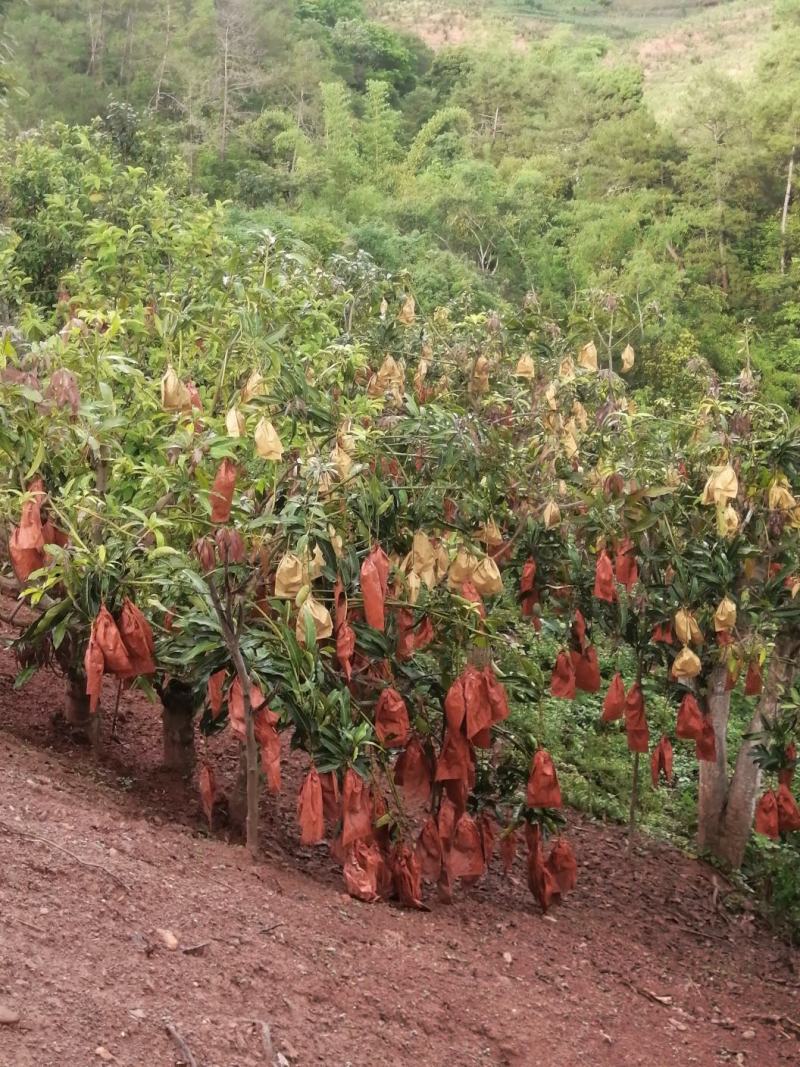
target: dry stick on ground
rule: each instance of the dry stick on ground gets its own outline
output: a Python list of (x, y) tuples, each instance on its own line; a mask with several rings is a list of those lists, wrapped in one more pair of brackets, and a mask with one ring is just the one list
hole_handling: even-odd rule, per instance
[(631, 981), (620, 975), (620, 980), (630, 989), (651, 1002), (667, 1007), (672, 1005), (672, 996), (661, 996), (651, 991), (636, 985)]
[(680, 929), (695, 936), (697, 939), (714, 939), (727, 944), (733, 943), (731, 935), (722, 935), (706, 930), (702, 930), (675, 922), (671, 923), (675, 928)]
[(20, 829), (0, 820), (0, 828), (5, 831), (43, 844), (66, 855), (81, 866), (98, 871), (104, 874), (126, 891), (130, 891), (130, 887), (114, 872), (103, 866), (83, 859), (62, 846), (48, 839), (24, 830)]
[(264, 1054), (270, 1065), (274, 1064), (275, 1058), (275, 1054), (269, 1025), (265, 1022), (257, 1020), (256, 1024), (260, 1029), (262, 1046)]
[(276, 1054), (272, 1037), (270, 1025), (266, 1021), (255, 1019), (242, 1019), (241, 1022), (253, 1025), (257, 1029), (261, 1039), (262, 1050), (266, 1059), (271, 1067), (276, 1067), (287, 1062), (280, 1052)]
[(46, 936), (46, 932), (43, 928), (21, 918), (16, 917), (14, 921), (23, 926), (33, 931)]
[(165, 1024), (166, 1031), (178, 1047), (184, 1060), (186, 1067), (198, 1067), (198, 1063), (188, 1046), (184, 1038), (173, 1024), (169, 1022)]
[(186, 947), (181, 950), (183, 954), (197, 956), (205, 955), (205, 949), (211, 944), (210, 940), (196, 945)]
[(758, 975), (759, 979), (764, 982), (794, 989), (800, 989), (800, 983), (792, 982), (763, 975)]
[(750, 1014), (747, 1018), (774, 1025), (787, 1027), (793, 1031), (796, 1037), (800, 1037), (800, 1023), (785, 1014)]

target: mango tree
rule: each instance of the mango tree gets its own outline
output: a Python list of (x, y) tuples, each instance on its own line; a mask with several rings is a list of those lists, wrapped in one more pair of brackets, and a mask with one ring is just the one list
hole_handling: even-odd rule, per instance
[[(659, 671), (680, 705), (676, 736), (695, 740), (699, 762), (698, 843), (732, 866), (741, 865), (765, 768), (782, 774), (782, 784), (773, 801), (783, 812), (779, 829), (790, 833), (800, 822), (788, 787), (794, 762), (791, 734), (795, 718), (783, 715), (794, 673), (800, 622), (798, 540), (800, 508), (792, 490), (798, 486), (797, 433), (779, 410), (766, 408), (752, 397), (752, 384), (746, 377), (695, 409), (681, 413), (638, 413), (627, 405), (619, 378), (605, 375), (606, 400), (584, 432), (565, 431), (563, 410), (572, 411), (582, 378), (596, 374), (592, 359), (584, 370), (562, 365), (557, 382), (546, 391), (542, 421), (556, 459), (554, 473), (562, 476), (559, 523), (568, 529), (573, 547), (573, 602), (616, 649), (622, 644), (634, 652), (634, 701), (622, 699), (619, 677), (605, 699), (604, 720), (624, 717), (635, 763), (649, 748), (639, 689), (645, 676)], [(731, 773), (727, 745), (731, 698), (741, 674), (746, 698), (758, 696)], [(554, 688), (575, 693), (567, 656), (554, 676)], [(653, 750), (654, 769), (672, 758), (668, 739)]]

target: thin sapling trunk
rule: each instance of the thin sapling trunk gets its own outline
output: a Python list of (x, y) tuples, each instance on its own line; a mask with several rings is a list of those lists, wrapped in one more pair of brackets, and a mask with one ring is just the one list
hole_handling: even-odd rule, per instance
[(171, 679), (161, 693), (162, 709), (163, 744), (164, 766), (177, 771), (182, 774), (190, 774), (194, 768), (196, 759), (194, 731), (194, 718), (196, 710), (194, 691), (190, 686), (176, 679)]
[(234, 624), (230, 607), (223, 607), (214, 580), (209, 579), (209, 589), (212, 601), (219, 620), (224, 640), (242, 689), (246, 728), (245, 755), (247, 812), (246, 817), (246, 846), (253, 860), (257, 860), (259, 855), (259, 797), (260, 791), (259, 750), (256, 738), (254, 713), (250, 699), (250, 691), (251, 681), (242, 656), (237, 632)]
[(72, 733), (78, 737), (87, 739), (96, 751), (99, 747), (100, 742), (101, 710), (99, 706), (93, 715), (90, 710), (90, 702), (86, 690), (86, 678), (82, 671), (67, 671), (65, 678), (64, 717)]
[[(632, 854), (633, 841), (636, 829), (636, 819), (639, 797), (640, 759), (640, 754), (637, 750), (634, 755), (632, 771), (631, 797), (630, 802), (628, 828), (628, 841), (627, 850), (629, 859)], [(642, 659), (640, 653), (637, 665), (636, 684), (641, 686), (642, 676)]]
[(639, 793), (640, 752), (635, 752), (633, 761), (631, 793), (628, 828), (628, 845), (627, 847), (629, 859), (631, 857), (634, 836), (636, 828), (636, 817)]

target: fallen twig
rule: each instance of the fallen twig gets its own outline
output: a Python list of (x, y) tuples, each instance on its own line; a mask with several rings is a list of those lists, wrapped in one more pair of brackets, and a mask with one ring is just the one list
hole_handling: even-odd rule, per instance
[(198, 1067), (197, 1061), (193, 1055), (182, 1035), (172, 1023), (168, 1022), (165, 1025), (167, 1033), (178, 1047), (184, 1059), (186, 1067)]
[(41, 927), (22, 918), (15, 918), (14, 921), (27, 928), (42, 935), (46, 934), (46, 931)]
[(271, 1067), (288, 1067), (288, 1061), (284, 1055), (280, 1052), (276, 1053), (272, 1037), (270, 1025), (263, 1020), (246, 1018), (239, 1021), (256, 1027), (260, 1034), (262, 1050), (270, 1066)]
[(684, 925), (673, 921), (672, 925), (677, 928), (692, 934), (700, 939), (710, 938), (715, 939), (727, 944), (731, 944), (731, 940), (730, 935), (722, 935), (706, 930), (701, 931), (689, 926)]
[(265, 1022), (259, 1021), (254, 1024), (260, 1028), (262, 1048), (266, 1058), (271, 1067), (275, 1061), (275, 1054), (272, 1040), (270, 1026)]
[(660, 996), (651, 991), (637, 985), (630, 980), (625, 978), (621, 975), (617, 975), (624, 985), (644, 998), (649, 1000), (662, 1006), (671, 1006), (674, 999), (670, 996)]
[(203, 955), (205, 950), (211, 943), (209, 940), (195, 945), (186, 947), (182, 949), (183, 954), (190, 955)]
[(126, 891), (130, 891), (130, 887), (115, 873), (102, 865), (85, 860), (62, 846), (48, 839), (16, 827), (0, 820), (0, 828), (8, 832), (43, 844), (66, 855), (81, 866), (98, 871), (104, 874)]
[(748, 1018), (774, 1025), (787, 1027), (794, 1032), (795, 1037), (800, 1037), (800, 1024), (785, 1014), (754, 1014), (750, 1013)]
[(800, 989), (800, 983), (790, 981), (761, 975), (759, 979), (767, 983), (789, 988), (794, 989)]
[(279, 922), (267, 927), (262, 927), (259, 932), (263, 934), (268, 934), (281, 927), (283, 927), (287, 924), (283, 922)]

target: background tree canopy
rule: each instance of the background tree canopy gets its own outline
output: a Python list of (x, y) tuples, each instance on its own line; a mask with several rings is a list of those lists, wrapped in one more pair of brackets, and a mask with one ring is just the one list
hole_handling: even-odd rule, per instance
[[(181, 151), (190, 188), (231, 202), (228, 224), (241, 231), (267, 226), (329, 252), (338, 248), (363, 248), (388, 270), (412, 270), (423, 306), (458, 298), (466, 309), (495, 307), (529, 293), (560, 322), (594, 321), (608, 294), (625, 302), (645, 325), (635, 383), (655, 395), (669, 394), (675, 367), (705, 361), (724, 376), (741, 367), (745, 347), (766, 396), (797, 411), (800, 358), (797, 249), (800, 238), (792, 172), (798, 128), (800, 13), (796, 0), (775, 4), (772, 23), (754, 34), (752, 69), (735, 78), (721, 72), (723, 61), (679, 71), (680, 103), (666, 117), (650, 71), (646, 83), (634, 48), (622, 48), (618, 39), (680, 26), (680, 14), (645, 3), (574, 4), (567, 15), (550, 3), (487, 6), (519, 19), (470, 34), (468, 22), (460, 44), (446, 44), (425, 31), (436, 24), (437, 5), (412, 5), (417, 26), (437, 47), (391, 25), (403, 21), (403, 7), (355, 0), (284, 0), (266, 5), (247, 0), (79, 0), (8, 0), (3, 31), (13, 47), (8, 69), (7, 125), (23, 131), (53, 120), (82, 123), (102, 114), (132, 163), (149, 167), (154, 139)], [(686, 23), (713, 44), (729, 24)], [(743, 14), (734, 4), (731, 25)]]

